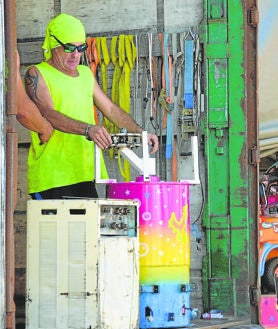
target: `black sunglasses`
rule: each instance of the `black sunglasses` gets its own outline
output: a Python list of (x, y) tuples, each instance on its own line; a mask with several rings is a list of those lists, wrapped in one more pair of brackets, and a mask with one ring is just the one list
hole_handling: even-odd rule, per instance
[(75, 52), (76, 48), (79, 53), (85, 52), (88, 47), (87, 43), (81, 44), (83, 45), (76, 46), (72, 44), (69, 43), (65, 44), (63, 43), (57, 38), (53, 35), (50, 35), (64, 48), (64, 52), (69, 53)]

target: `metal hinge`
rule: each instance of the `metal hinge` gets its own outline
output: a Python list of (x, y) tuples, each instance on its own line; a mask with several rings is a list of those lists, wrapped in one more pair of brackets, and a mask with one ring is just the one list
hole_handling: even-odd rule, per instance
[(247, 18), (248, 22), (249, 25), (255, 28), (258, 26), (259, 20), (259, 15), (257, 7), (255, 5), (249, 9), (248, 10)]
[(251, 286), (250, 288), (249, 286), (250, 303), (252, 305), (257, 306), (258, 304), (259, 289), (255, 286)]
[(257, 146), (253, 146), (253, 147), (249, 149), (249, 154), (248, 159), (250, 164), (255, 165), (259, 164), (260, 162), (260, 151)]

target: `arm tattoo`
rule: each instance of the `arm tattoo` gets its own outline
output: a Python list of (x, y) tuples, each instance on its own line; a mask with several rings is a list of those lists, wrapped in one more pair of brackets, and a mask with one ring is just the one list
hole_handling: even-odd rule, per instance
[(41, 101), (40, 100), (37, 93), (38, 83), (39, 77), (37, 72), (35, 72), (32, 74), (31, 75), (30, 71), (27, 71), (25, 78), (25, 80), (29, 90), (32, 93), (31, 97), (35, 100)]

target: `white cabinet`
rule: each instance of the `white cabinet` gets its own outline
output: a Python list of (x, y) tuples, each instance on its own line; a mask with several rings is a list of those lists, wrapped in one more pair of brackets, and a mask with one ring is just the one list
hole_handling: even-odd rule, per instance
[(133, 329), (138, 328), (139, 298), (138, 236), (137, 227), (137, 205), (134, 201), (118, 200), (102, 200), (73, 199), (69, 200), (29, 200), (27, 208), (27, 275), (26, 298), (26, 329), (64, 329), (68, 328), (79, 329)]

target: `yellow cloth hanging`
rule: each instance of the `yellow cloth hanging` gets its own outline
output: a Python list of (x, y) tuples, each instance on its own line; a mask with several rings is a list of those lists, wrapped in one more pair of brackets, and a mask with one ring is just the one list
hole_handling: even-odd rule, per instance
[(96, 41), (96, 46), (98, 54), (99, 62), (101, 67), (102, 81), (102, 87), (103, 91), (107, 94), (107, 89), (108, 91), (107, 84), (107, 68), (110, 62), (110, 58), (107, 45), (107, 38), (105, 37), (98, 37)]
[[(133, 35), (126, 35), (124, 36), (120, 36), (119, 49), (119, 64), (122, 69), (120, 78), (119, 83), (119, 105), (126, 113), (130, 114), (130, 78), (136, 57), (136, 48), (133, 42)], [(124, 158), (124, 175), (122, 174), (125, 181), (130, 181), (130, 165), (128, 161)]]
[[(112, 91), (111, 98), (113, 102), (121, 107), (126, 113), (130, 114), (130, 78), (131, 74), (137, 54), (135, 45), (133, 41), (133, 35), (121, 35), (118, 37), (112, 37), (111, 44), (111, 60), (114, 65), (114, 72), (112, 84)], [(125, 181), (130, 181), (130, 165), (128, 161), (124, 158), (124, 171), (120, 170), (121, 173)], [(115, 125), (111, 124), (109, 127), (111, 133), (117, 133), (118, 129)], [(111, 158), (113, 156), (113, 152), (111, 150), (110, 154)]]
[[(114, 65), (114, 71), (112, 85), (112, 89), (111, 98), (113, 102), (121, 107), (126, 113), (130, 113), (130, 78), (131, 74), (137, 54), (136, 51), (136, 47), (133, 41), (133, 35), (122, 35), (118, 36), (112, 37), (111, 44), (111, 60)], [(119, 131), (113, 124), (110, 133), (115, 133)], [(118, 53), (117, 50), (117, 43), (118, 45)]]
[(112, 83), (112, 92), (111, 96), (112, 100), (115, 104), (119, 105), (119, 81), (121, 73), (121, 68), (119, 62), (117, 47), (118, 43), (120, 39), (118, 36), (113, 36), (111, 42), (111, 59), (114, 66), (114, 71)]
[(133, 41), (133, 36), (131, 35), (127, 35), (125, 36), (124, 37), (124, 48), (121, 55), (121, 57), (119, 53), (119, 58), (125, 58), (125, 61), (123, 63), (123, 67), (119, 83), (119, 88), (120, 92), (119, 97), (119, 104), (122, 109), (124, 109), (125, 112), (130, 113), (130, 78), (136, 57), (136, 48)]

